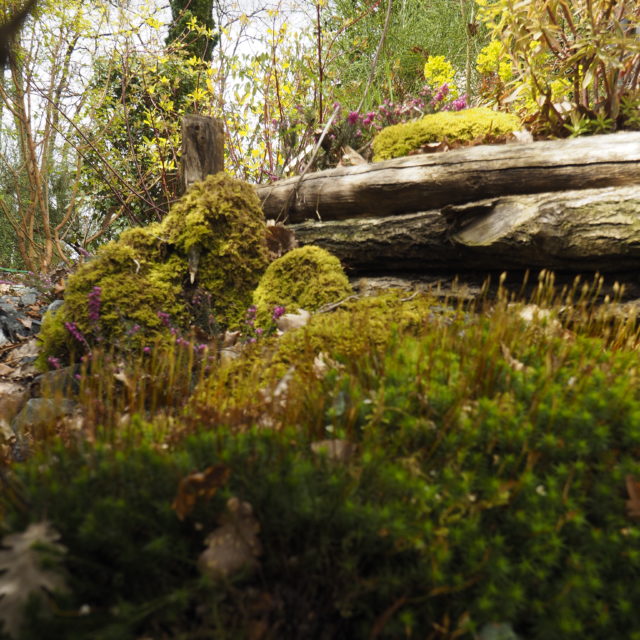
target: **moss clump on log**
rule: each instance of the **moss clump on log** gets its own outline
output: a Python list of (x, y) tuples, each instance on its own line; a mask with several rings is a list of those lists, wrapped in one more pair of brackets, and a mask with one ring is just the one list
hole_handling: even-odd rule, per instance
[(521, 123), (517, 116), (492, 110), (484, 107), (480, 107), (455, 112), (445, 111), (428, 115), (418, 120), (390, 126), (382, 130), (373, 140), (374, 161), (385, 160), (400, 157), (418, 151), (426, 144), (439, 141), (456, 142), (492, 142), (509, 135), (521, 128)]

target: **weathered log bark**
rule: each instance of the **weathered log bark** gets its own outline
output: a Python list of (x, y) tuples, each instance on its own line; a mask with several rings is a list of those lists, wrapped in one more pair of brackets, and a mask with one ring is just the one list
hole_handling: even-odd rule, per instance
[(417, 155), (371, 164), (339, 168), (308, 174), (301, 179), (292, 178), (256, 189), (267, 217), (293, 223), (308, 219), (333, 220), (361, 217), (379, 217), (421, 211), (503, 195), (527, 194), (640, 183), (640, 132), (624, 132), (617, 134), (522, 144), (480, 146), (427, 155)]
[(203, 180), (206, 176), (214, 174), (224, 170), (224, 131), (222, 121), (214, 118), (192, 114), (188, 114), (183, 117), (182, 128), (182, 149), (181, 184), (183, 191), (187, 190), (192, 183)]
[(317, 244), (337, 255), (351, 272), (394, 273), (402, 271), (425, 272), (434, 270), (505, 269), (546, 268), (561, 270), (613, 272), (640, 268), (640, 185), (494, 198), (461, 205), (451, 205), (438, 210), (380, 218), (362, 218), (328, 222), (307, 222), (291, 226), (301, 244)]

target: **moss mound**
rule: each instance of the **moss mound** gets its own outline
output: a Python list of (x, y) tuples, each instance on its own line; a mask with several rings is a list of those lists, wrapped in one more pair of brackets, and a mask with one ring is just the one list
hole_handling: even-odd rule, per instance
[(481, 107), (468, 109), (456, 112), (446, 111), (428, 115), (419, 120), (391, 126), (384, 129), (375, 137), (373, 143), (374, 161), (397, 158), (418, 150), (427, 143), (446, 140), (450, 142), (493, 141), (519, 130), (522, 125), (517, 116)]
[(338, 301), (348, 296), (353, 292), (339, 260), (324, 249), (310, 245), (292, 250), (269, 265), (253, 295), (253, 301), (257, 308), (258, 323), (268, 321), (275, 306), (284, 306), (287, 312), (294, 312), (300, 309), (314, 311), (326, 304)]
[[(118, 240), (101, 247), (95, 259), (85, 264), (69, 279), (62, 308), (45, 318), (40, 336), (42, 343), (40, 364), (44, 365), (50, 356), (66, 358), (100, 341), (114, 345), (135, 347), (168, 334), (168, 324), (184, 330), (197, 320), (210, 327), (224, 328), (238, 324), (251, 300), (251, 294), (268, 263), (264, 217), (258, 200), (251, 186), (224, 174), (218, 174), (194, 185), (174, 206), (162, 222), (125, 231)], [(65, 327), (65, 323), (75, 323), (78, 332), (75, 337)]]
[(426, 324), (434, 325), (450, 321), (457, 313), (454, 309), (444, 308), (424, 293), (408, 299), (405, 290), (390, 290), (380, 295), (348, 300), (333, 312), (313, 314), (307, 325), (294, 331), (288, 331), (278, 338), (261, 339), (252, 349), (244, 351), (242, 357), (231, 361), (206, 379), (189, 400), (189, 411), (196, 416), (216, 416), (215, 420), (236, 412), (251, 414), (254, 405), (259, 412), (264, 400), (255, 390), (269, 388), (276, 384), (294, 367), (292, 386), (300, 385), (300, 392), (304, 396), (308, 376), (315, 377), (317, 358), (349, 363), (385, 348), (396, 331), (405, 334), (419, 333)]

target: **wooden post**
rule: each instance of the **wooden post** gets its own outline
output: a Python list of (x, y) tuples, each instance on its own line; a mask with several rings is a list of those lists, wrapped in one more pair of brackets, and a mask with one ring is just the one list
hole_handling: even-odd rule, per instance
[(183, 137), (182, 148), (181, 186), (184, 192), (195, 182), (202, 180), (208, 175), (214, 174), (224, 170), (224, 131), (223, 124), (220, 119), (192, 114), (188, 114), (183, 117), (182, 132)]

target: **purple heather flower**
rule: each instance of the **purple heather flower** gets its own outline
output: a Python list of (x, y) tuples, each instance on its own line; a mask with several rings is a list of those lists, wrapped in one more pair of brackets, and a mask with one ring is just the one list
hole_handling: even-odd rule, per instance
[(283, 306), (276, 306), (273, 311), (272, 317), (274, 321), (277, 321), (285, 312), (285, 307)]
[(151, 352), (151, 347), (147, 346), (146, 345), (143, 349), (143, 352), (146, 354), (150, 354)]
[(468, 95), (464, 94), (452, 102), (451, 106), (452, 110), (457, 111), (463, 110), (468, 107), (467, 100), (467, 96)]
[(255, 332), (257, 336), (261, 336), (263, 334), (264, 330), (261, 328), (259, 327), (255, 329)]
[(61, 363), (59, 359), (53, 356), (49, 356), (47, 360), (48, 364), (54, 369), (60, 369), (61, 367)]
[(449, 88), (447, 83), (444, 83), (438, 90), (436, 94), (432, 100), (432, 104), (435, 104), (443, 100), (445, 96), (449, 94)]
[(85, 340), (84, 336), (77, 326), (75, 322), (65, 322), (64, 325), (66, 330), (79, 342), (86, 344), (86, 340)]
[(89, 321), (93, 324), (97, 324), (100, 319), (101, 297), (102, 288), (98, 286), (94, 286), (90, 293), (88, 295), (88, 311)]
[(169, 327), (170, 325), (170, 314), (160, 311), (156, 313), (158, 317), (162, 322), (165, 326)]
[(369, 127), (372, 123), (376, 116), (375, 112), (368, 112), (363, 120), (363, 125), (367, 127)]
[(359, 113), (356, 111), (350, 111), (347, 117), (347, 120), (349, 124), (354, 125), (358, 122), (359, 117)]
[(138, 332), (139, 332), (141, 328), (140, 325), (136, 324), (129, 329), (127, 333), (130, 335), (134, 335)]

